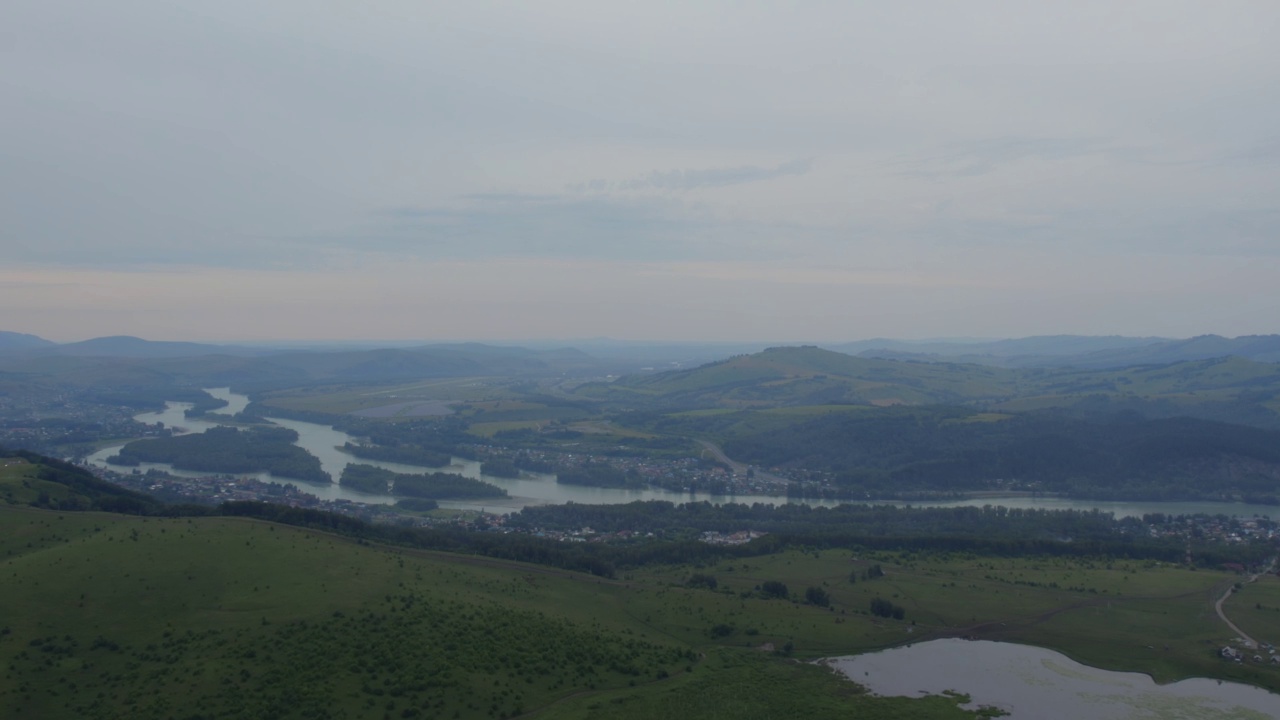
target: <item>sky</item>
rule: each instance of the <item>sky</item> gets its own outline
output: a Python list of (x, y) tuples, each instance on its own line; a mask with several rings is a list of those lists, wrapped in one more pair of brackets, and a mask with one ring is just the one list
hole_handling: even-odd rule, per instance
[(1272, 0), (781, 2), (690, 0), (679, 2), (430, 2), (5, 0), (0, 6), (0, 328), (65, 341), (125, 333), (158, 340), (616, 338), (638, 340), (840, 341), (874, 337), (1014, 337), (1051, 334), (1234, 335), (1280, 332), (1280, 4)]

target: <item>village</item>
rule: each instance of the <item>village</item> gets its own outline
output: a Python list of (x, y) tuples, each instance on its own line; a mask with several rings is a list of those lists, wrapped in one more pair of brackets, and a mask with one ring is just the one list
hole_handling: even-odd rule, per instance
[[(1273, 541), (1280, 537), (1280, 524), (1266, 516), (1246, 517), (1202, 514), (1182, 515), (1147, 514), (1142, 518), (1147, 534), (1153, 538), (1176, 538), (1186, 540), (1203, 540), (1232, 544), (1266, 541)], [(1238, 571), (1243, 572), (1244, 568), (1240, 567)]]
[[(451, 527), (463, 530), (529, 534), (563, 542), (630, 542), (654, 537), (654, 532), (627, 530), (612, 533), (598, 533), (588, 527), (569, 532), (506, 525), (507, 514), (445, 509), (429, 512), (410, 512), (388, 504), (358, 502), (346, 499), (322, 499), (293, 484), (217, 475), (192, 478), (175, 476), (156, 469), (141, 473), (120, 473), (88, 465), (88, 469), (105, 480), (175, 503), (217, 504), (229, 501), (259, 501), (333, 512), (370, 522), (415, 527)], [(1157, 513), (1127, 520), (1128, 531), (1153, 538), (1228, 544), (1253, 543), (1274, 544), (1280, 540), (1280, 524), (1266, 516), (1243, 517), (1218, 514), (1168, 515)], [(709, 544), (732, 545), (749, 542), (763, 534), (746, 528), (733, 533), (703, 532), (698, 539)], [(1223, 569), (1244, 573), (1247, 568), (1237, 564), (1226, 564)], [(648, 469), (656, 471), (660, 467), (655, 463)]]

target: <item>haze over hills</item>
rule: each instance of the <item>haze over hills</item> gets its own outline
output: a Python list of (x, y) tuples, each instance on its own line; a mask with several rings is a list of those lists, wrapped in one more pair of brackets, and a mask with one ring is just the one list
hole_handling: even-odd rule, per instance
[[(131, 336), (108, 336), (61, 344), (30, 334), (0, 331), (0, 354), (22, 354), (150, 358), (170, 358), (217, 354), (250, 357), (290, 353), (335, 353), (393, 349), (404, 350), (447, 350), (473, 353), (544, 354), (552, 351), (575, 352), (580, 359), (593, 358), (663, 364), (705, 362), (735, 355), (755, 353), (771, 346), (799, 343), (626, 341), (607, 338), (588, 338), (569, 340), (529, 340), (516, 343), (382, 341), (290, 341), (229, 344), (148, 340)], [(1058, 366), (1109, 367), (1203, 359), (1233, 355), (1266, 362), (1280, 361), (1280, 335), (1255, 335), (1230, 338), (1210, 334), (1184, 339), (1156, 337), (1052, 335), (998, 339), (949, 338), (910, 340), (879, 338), (838, 343), (806, 343), (844, 354), (888, 358), (977, 363), (1014, 367)]]
[(226, 345), (219, 345), (185, 342), (153, 341), (131, 336), (108, 336), (53, 346), (43, 346), (35, 349), (40, 354), (89, 357), (167, 358), (208, 355), (255, 356), (271, 354), (272, 350)]
[(697, 408), (750, 409), (857, 403), (872, 406), (958, 404), (1012, 412), (1058, 407), (1108, 413), (1134, 411), (1149, 417), (1189, 416), (1268, 427), (1280, 426), (1280, 365), (1232, 357), (1116, 369), (1008, 368), (950, 362), (919, 362), (850, 356), (811, 346), (772, 348), (758, 354), (739, 356), (693, 369), (624, 377), (612, 383), (589, 383), (578, 388), (579, 395), (623, 406), (665, 410)]
[[(1242, 390), (1271, 393), (1280, 353), (1280, 336), (1200, 337), (1183, 340), (1119, 337), (1049, 336), (993, 341), (918, 341), (871, 340), (838, 345), (858, 355), (810, 346), (769, 348), (761, 352), (746, 344), (648, 344), (593, 340), (588, 351), (548, 342), (534, 348), (468, 342), (371, 349), (311, 350), (152, 341), (121, 335), (59, 345), (29, 334), (0, 333), (0, 373), (14, 381), (38, 380), (81, 387), (228, 386), (254, 391), (328, 383), (392, 383), (419, 379), (475, 376), (600, 378), (622, 376), (617, 382), (589, 384), (578, 391), (578, 397), (664, 406), (744, 407), (861, 402), (874, 405), (960, 403), (1077, 405), (1085, 395), (1124, 404), (1137, 398), (1166, 405), (1162, 416), (1230, 401), (1236, 408)], [(1270, 410), (1249, 422), (1270, 425)], [(1156, 376), (1181, 378), (1180, 383), (1150, 380)], [(1180, 363), (1177, 371), (1160, 371), (1158, 367)], [(1249, 395), (1250, 404), (1272, 401)], [(1216, 409), (1208, 417), (1225, 419)], [(1233, 356), (1225, 366), (1214, 361)]]
[(1007, 367), (1048, 367), (1115, 368), (1149, 364), (1159, 364), (1233, 356), (1264, 362), (1280, 362), (1280, 335), (1261, 335), (1226, 338), (1214, 334), (1185, 339), (1070, 336), (1049, 336), (997, 341), (988, 343), (917, 343), (898, 341), (864, 341), (830, 348), (867, 357), (935, 362), (962, 362)]
[(469, 347), (436, 347), (338, 352), (291, 352), (249, 357), (217, 353), (171, 357), (92, 356), (20, 353), (0, 357), (0, 372), (80, 386), (108, 386), (149, 384), (199, 386), (231, 386), (247, 390), (262, 390), (322, 383), (396, 382), (439, 377), (553, 375), (592, 367), (596, 361), (573, 350), (538, 352), (521, 348)]
[(853, 355), (880, 352), (892, 352), (949, 357), (958, 356), (988, 356), (1001, 358), (1027, 356), (1061, 357), (1101, 351), (1133, 348), (1171, 341), (1167, 338), (1150, 337), (1056, 335), (1006, 339), (959, 339), (907, 340), (878, 338), (839, 344), (823, 344), (825, 348)]
[(0, 353), (12, 351), (21, 351), (42, 348), (53, 347), (57, 344), (34, 335), (0, 330)]
[(624, 373), (656, 368), (689, 367), (737, 354), (756, 352), (768, 347), (770, 343), (693, 343), (622, 341), (605, 338), (582, 339), (569, 341), (533, 340), (512, 343), (396, 341), (291, 341), (232, 344), (156, 341), (129, 336), (111, 336), (60, 344), (36, 336), (17, 333), (0, 333), (0, 356), (56, 356), (170, 359), (216, 355), (244, 357), (290, 356), (285, 364), (310, 364), (300, 357), (324, 355), (354, 357), (357, 353), (397, 351), (416, 354), (436, 354), (491, 359), (502, 357), (508, 360), (519, 357), (548, 361), (558, 368), (594, 369), (603, 372)]

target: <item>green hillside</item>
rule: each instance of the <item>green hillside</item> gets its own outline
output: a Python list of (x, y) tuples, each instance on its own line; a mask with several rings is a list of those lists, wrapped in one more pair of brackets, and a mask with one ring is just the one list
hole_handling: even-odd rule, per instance
[[(873, 549), (770, 542), (734, 550), (700, 546), (698, 565), (681, 564), (678, 543), (648, 554), (643, 545), (616, 548), (620, 574), (607, 578), (497, 558), (378, 545), (362, 539), (242, 516), (149, 517), (28, 507), (14, 497), (0, 507), (0, 717), (77, 718), (649, 718), (974, 717), (956, 707), (961, 698), (877, 698), (803, 659), (853, 653), (941, 636), (969, 635), (1055, 647), (1097, 666), (1150, 672), (1163, 681), (1197, 674), (1280, 688), (1280, 671), (1223, 663), (1204, 651), (1230, 632), (1203, 606), (1235, 577), (1209, 569), (1187, 570), (1161, 562), (1066, 556), (991, 557), (944, 550), (945, 544), (884, 540)], [(3, 467), (5, 483), (19, 486), (46, 466), (38, 457)], [(1280, 631), (1280, 621), (1262, 613), (1247, 619), (1260, 634)], [(872, 611), (890, 600), (902, 617), (879, 617)], [(1151, 637), (1162, 638), (1166, 649), (1156, 658), (1146, 648)], [(526, 539), (549, 550), (573, 544)], [(482, 544), (490, 533), (471, 533)]]
[(127, 512), (149, 512), (158, 508), (160, 503), (151, 498), (100, 480), (82, 468), (33, 453), (0, 449), (0, 500), (9, 505), (20, 505), (62, 510), (105, 510)]
[(855, 357), (814, 347), (780, 347), (691, 369), (644, 376), (628, 376), (610, 384), (597, 383), (581, 387), (578, 393), (617, 402), (665, 406), (740, 407), (834, 403), (863, 403), (875, 405), (914, 404), (1005, 398), (1018, 394), (1018, 373), (998, 368), (942, 364), (908, 363)]
[(781, 347), (681, 371), (623, 377), (612, 383), (590, 383), (577, 389), (580, 396), (606, 401), (615, 409), (633, 408), (664, 411), (704, 408), (753, 409), (840, 404), (879, 406), (952, 404), (1011, 412), (1050, 408), (1077, 408), (1085, 412), (1115, 412), (1131, 410), (1150, 417), (1190, 416), (1280, 429), (1280, 364), (1257, 362), (1240, 358), (1224, 358), (1114, 370), (1012, 369), (957, 363), (930, 363), (855, 357), (813, 347)]
[[(434, 717), (499, 718), (550, 708), (538, 717), (558, 717), (556, 701), (573, 696), (639, 688), (663, 694), (662, 702), (697, 689), (713, 671), (724, 683), (756, 695), (757, 717), (797, 717), (842, 706), (882, 717), (924, 718), (965, 717), (950, 701), (883, 700), (861, 696), (854, 686), (818, 670), (712, 641), (705, 629), (740, 601), (686, 589), (662, 590), (669, 580), (639, 586), (521, 564), (446, 554), (381, 549), (313, 531), (238, 518), (147, 518), (0, 507), (0, 544), (6, 581), (1, 588), (0, 662), (8, 669), (0, 685), (0, 716), (54, 718), (293, 718)], [(761, 600), (760, 626), (795, 624), (789, 610), (771, 622), (770, 603)], [(611, 715), (571, 704), (583, 718)], [(691, 616), (674, 610), (691, 602), (701, 607)], [(757, 639), (783, 643), (775, 629)], [(812, 607), (799, 616), (826, 614), (828, 610)], [(753, 677), (770, 684), (747, 691)]]

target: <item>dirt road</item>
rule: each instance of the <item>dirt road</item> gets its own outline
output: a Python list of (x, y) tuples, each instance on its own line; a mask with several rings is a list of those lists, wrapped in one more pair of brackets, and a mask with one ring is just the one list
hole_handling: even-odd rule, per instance
[[(1243, 631), (1230, 620), (1226, 615), (1223, 608), (1224, 603), (1235, 591), (1235, 585), (1233, 584), (1227, 588), (1223, 594), (1215, 603), (1215, 610), (1220, 619), (1234, 631), (1248, 646), (1257, 647), (1257, 642)], [(1277, 558), (1273, 558), (1266, 570), (1261, 573), (1257, 573), (1251, 576), (1247, 582), (1252, 583), (1256, 581), (1260, 575), (1272, 572), (1276, 566)]]

